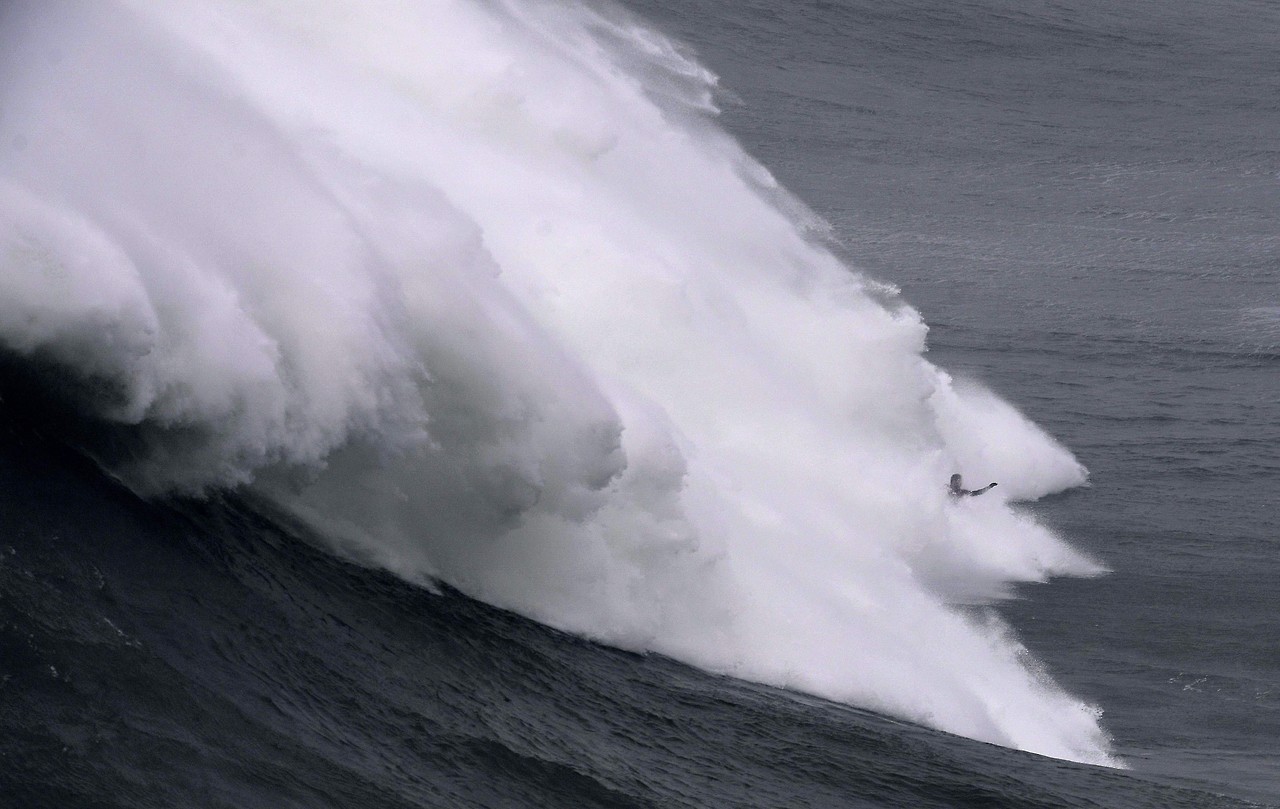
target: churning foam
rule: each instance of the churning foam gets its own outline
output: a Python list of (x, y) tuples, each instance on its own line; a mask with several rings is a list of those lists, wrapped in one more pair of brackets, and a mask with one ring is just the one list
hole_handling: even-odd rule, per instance
[[(50, 4), (33, 0), (0, 6), (0, 344), (76, 380), (82, 407), (130, 437), (135, 449), (103, 463), (147, 495), (244, 485), (313, 522), (345, 553), (417, 580), (444, 580), (474, 596), (611, 644), (662, 652), (710, 669), (865, 705), (971, 737), (1071, 759), (1113, 764), (1094, 709), (1054, 687), (1000, 622), (948, 606), (1013, 582), (1100, 570), (1008, 503), (1084, 482), (1085, 472), (1068, 453), (996, 396), (953, 380), (923, 359), (926, 326), (892, 291), (847, 269), (822, 244), (816, 220), (712, 122), (714, 78), (680, 48), (617, 11), (546, 2), (99, 0)], [(953, 471), (1003, 484), (985, 498), (950, 502), (944, 484)]]

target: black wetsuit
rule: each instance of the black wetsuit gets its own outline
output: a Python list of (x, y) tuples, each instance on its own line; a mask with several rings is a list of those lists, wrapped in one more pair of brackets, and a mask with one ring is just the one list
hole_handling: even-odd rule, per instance
[(952, 476), (949, 485), (949, 492), (953, 497), (974, 496), (979, 496), (997, 485), (994, 481), (981, 489), (973, 490), (964, 489), (962, 484), (963, 482), (959, 473)]

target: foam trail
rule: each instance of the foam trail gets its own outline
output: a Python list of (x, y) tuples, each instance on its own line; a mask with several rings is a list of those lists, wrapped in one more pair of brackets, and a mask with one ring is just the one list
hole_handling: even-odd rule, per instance
[[(31, 1), (0, 7), (0, 342), (8, 353), (56, 374), (84, 413), (113, 426), (127, 450), (98, 458), (138, 491), (151, 495), (244, 485), (314, 523), (344, 553), (419, 581), (442, 579), (480, 598), (608, 643), (666, 653), (700, 666), (873, 707), (957, 733), (1063, 758), (1114, 764), (1095, 710), (1052, 685), (1002, 624), (948, 606), (998, 593), (1007, 582), (1102, 571), (1006, 502), (1084, 482), (1084, 471), (1066, 450), (993, 395), (954, 382), (924, 359), (926, 327), (891, 291), (848, 270), (817, 239), (820, 223), (709, 121), (715, 79), (679, 48), (620, 12), (562, 4), (326, 0), (312, 3), (156, 0), (48, 4)], [(999, 494), (955, 504), (943, 487), (954, 470), (1003, 482)]]

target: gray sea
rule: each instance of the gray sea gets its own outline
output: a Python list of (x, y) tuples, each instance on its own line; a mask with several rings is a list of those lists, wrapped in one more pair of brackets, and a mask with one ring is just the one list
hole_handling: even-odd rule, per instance
[(668, 659), (599, 646), (444, 589), (428, 590), (318, 550), (300, 527), (254, 498), (226, 492), (201, 499), (140, 499), (78, 452), (74, 422), (21, 357), (5, 354), (0, 389), (0, 806), (13, 807), (1212, 807), (1280, 805), (1280, 59), (1280, 6), (1267, 2), (832, 0), (635, 0), (626, 7), (687, 46), (719, 79), (720, 122), (827, 223), (843, 259), (899, 289), (929, 325), (927, 359), (996, 390), (1065, 444), (1090, 471), (1090, 484), (1025, 507), (1111, 573), (1023, 587), (995, 607), (1057, 683), (1097, 707), (1126, 770), (1070, 763), (973, 741), (858, 708), (709, 674)]
[(1040, 505), (1041, 514), (1115, 570), (1110, 576), (1027, 590), (1003, 610), (1058, 677), (1105, 707), (1106, 725), (1137, 772), (1193, 776), (1255, 801), (1277, 801), (1280, 741), (1280, 127), (1280, 66), (1267, 55), (1280, 32), (1280, 8), (1268, 3), (977, 3), (683, 4), (680, 9), (645, 8), (702, 52), (743, 102), (728, 108), (728, 122), (787, 184), (831, 221), (852, 262), (900, 286), (930, 324), (930, 352), (945, 366), (986, 379), (1065, 441), (1091, 470), (1092, 487)]

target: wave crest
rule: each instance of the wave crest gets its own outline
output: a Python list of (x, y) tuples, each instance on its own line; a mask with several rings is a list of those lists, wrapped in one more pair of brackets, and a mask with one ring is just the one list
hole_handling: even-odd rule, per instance
[[(11, 3), (1, 11), (0, 62), (7, 80), (0, 96), (0, 345), (23, 361), (58, 368), (79, 408), (127, 438), (128, 452), (98, 453), (103, 465), (147, 495), (243, 485), (316, 524), (342, 552), (417, 580), (442, 579), (482, 599), (612, 644), (666, 653), (710, 669), (860, 703), (972, 737), (1071, 759), (1114, 764), (1094, 709), (1052, 686), (1000, 623), (959, 613), (949, 604), (997, 594), (1005, 582), (1102, 571), (1006, 501), (1083, 483), (1086, 472), (1063, 448), (994, 395), (953, 381), (924, 359), (926, 326), (892, 291), (847, 269), (819, 242), (820, 223), (711, 122), (715, 79), (682, 49), (622, 14), (568, 5), (319, 1), (300, 13), (288, 3)], [(952, 471), (1002, 480), (1001, 495), (952, 503), (943, 485)]]

